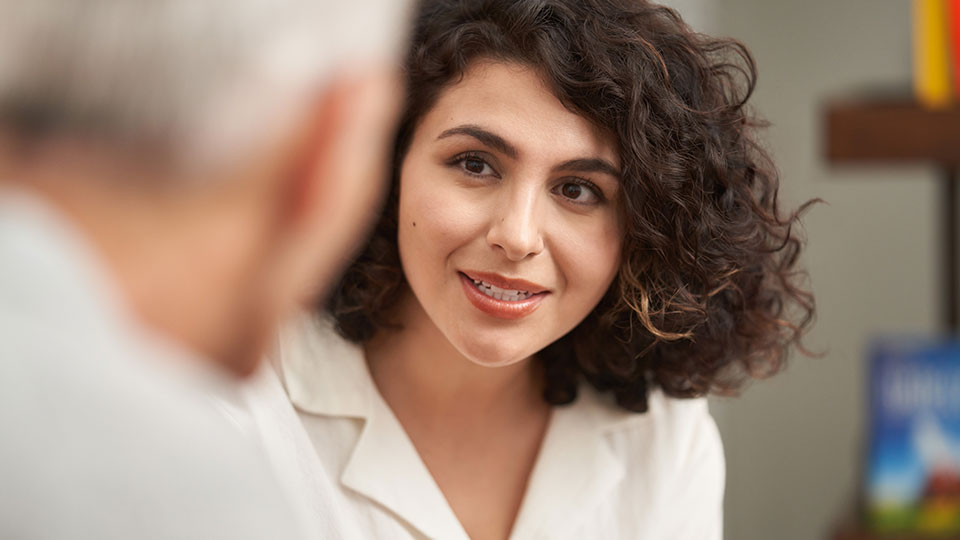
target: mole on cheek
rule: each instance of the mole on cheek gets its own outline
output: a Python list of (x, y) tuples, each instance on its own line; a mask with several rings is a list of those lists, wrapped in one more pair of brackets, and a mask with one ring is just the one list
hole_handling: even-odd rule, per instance
[(416, 222), (412, 222), (413, 227), (416, 227)]

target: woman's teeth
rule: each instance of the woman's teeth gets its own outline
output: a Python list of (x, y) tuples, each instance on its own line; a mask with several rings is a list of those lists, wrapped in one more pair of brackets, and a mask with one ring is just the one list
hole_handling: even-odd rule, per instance
[(508, 290), (497, 287), (478, 280), (472, 280), (477, 288), (486, 295), (501, 301), (517, 301), (524, 300), (533, 295), (526, 291)]

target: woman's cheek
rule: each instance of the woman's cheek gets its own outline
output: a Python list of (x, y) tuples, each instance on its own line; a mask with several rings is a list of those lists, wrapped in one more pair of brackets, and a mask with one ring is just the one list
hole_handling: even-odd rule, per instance
[(593, 293), (597, 301), (606, 292), (617, 273), (620, 265), (622, 250), (621, 230), (616, 220), (608, 220), (597, 234), (599, 240), (593, 244), (594, 251), (591, 255), (594, 261), (603, 262), (593, 266), (592, 271), (596, 274), (590, 278), (598, 285)]
[(574, 292), (591, 299), (599, 299), (606, 291), (619, 267), (621, 248), (620, 232), (616, 221), (598, 215), (597, 220), (590, 222), (577, 221), (558, 231), (562, 241), (553, 243), (555, 257), (569, 286), (574, 288)]
[(430, 190), (420, 189), (410, 192), (408, 225), (417, 236), (434, 247), (451, 249), (460, 244), (468, 242), (479, 233), (485, 220), (482, 200), (476, 193), (458, 186), (440, 186)]

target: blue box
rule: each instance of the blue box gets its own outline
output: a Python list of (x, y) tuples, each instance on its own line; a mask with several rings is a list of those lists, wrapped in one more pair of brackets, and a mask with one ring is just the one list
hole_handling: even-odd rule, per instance
[(875, 344), (871, 352), (870, 373), (870, 423), (868, 460), (866, 475), (866, 510), (868, 524), (877, 532), (910, 532), (935, 535), (960, 533), (960, 341), (883, 340)]

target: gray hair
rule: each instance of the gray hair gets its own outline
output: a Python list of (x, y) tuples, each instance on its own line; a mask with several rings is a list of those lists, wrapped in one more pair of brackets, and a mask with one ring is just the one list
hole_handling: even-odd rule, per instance
[(179, 158), (194, 161), (218, 160), (244, 151), (285, 127), (302, 103), (334, 70), (347, 68), (364, 59), (399, 57), (407, 14), (408, 0), (0, 0), (0, 127), (22, 135), (37, 137), (56, 134), (102, 137), (112, 142), (132, 141), (163, 147)]

